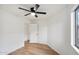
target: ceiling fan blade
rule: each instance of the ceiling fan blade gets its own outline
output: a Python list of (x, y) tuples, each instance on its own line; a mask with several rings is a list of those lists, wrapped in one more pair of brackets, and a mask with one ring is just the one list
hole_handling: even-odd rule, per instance
[(46, 12), (36, 12), (34, 13), (42, 14), (46, 14)]
[(36, 9), (36, 10), (41, 6), (37, 4), (35, 5)]
[(19, 9), (24, 10), (30, 12), (32, 12), (28, 10), (23, 8), (19, 7)]
[(23, 15), (26, 16), (27, 16), (31, 14), (32, 13), (28, 13), (28, 14)]
[(35, 13), (35, 17), (37, 18), (38, 17)]

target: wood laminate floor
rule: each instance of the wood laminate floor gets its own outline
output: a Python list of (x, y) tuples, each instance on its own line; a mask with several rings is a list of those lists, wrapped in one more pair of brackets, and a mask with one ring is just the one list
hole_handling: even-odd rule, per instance
[(59, 55), (59, 54), (48, 46), (48, 45), (36, 43), (31, 43), (25, 42), (25, 47), (23, 47), (9, 54), (10, 55)]

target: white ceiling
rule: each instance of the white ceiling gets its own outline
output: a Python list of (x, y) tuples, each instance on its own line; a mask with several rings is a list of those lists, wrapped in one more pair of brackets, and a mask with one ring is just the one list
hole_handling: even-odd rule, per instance
[[(40, 4), (40, 6), (38, 10), (39, 11), (43, 11), (48, 13), (45, 15), (40, 14), (42, 15), (38, 15), (39, 17), (37, 19), (47, 19), (53, 17), (53, 15), (59, 11), (64, 9), (66, 6), (65, 4)], [(23, 17), (27, 19), (34, 19), (32, 18), (36, 19), (35, 17), (31, 15), (25, 16), (23, 16), (29, 12), (22, 10), (18, 9), (18, 7), (22, 7), (27, 9), (31, 9), (29, 8), (35, 5), (33, 4), (14, 4), (16, 5), (12, 4), (13, 5), (8, 4), (8, 5), (0, 5), (1, 6), (2, 6), (2, 7), (5, 11), (10, 12), (19, 16)]]

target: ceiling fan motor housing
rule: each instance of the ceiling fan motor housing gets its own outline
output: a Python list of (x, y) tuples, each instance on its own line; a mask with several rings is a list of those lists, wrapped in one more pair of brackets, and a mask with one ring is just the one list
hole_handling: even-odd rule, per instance
[(35, 12), (34, 7), (32, 7), (30, 8), (31, 12)]

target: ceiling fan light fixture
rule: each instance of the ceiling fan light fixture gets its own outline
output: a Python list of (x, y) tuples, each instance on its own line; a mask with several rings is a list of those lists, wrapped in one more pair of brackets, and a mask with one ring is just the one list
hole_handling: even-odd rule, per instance
[(35, 13), (31, 13), (32, 16), (35, 16)]

